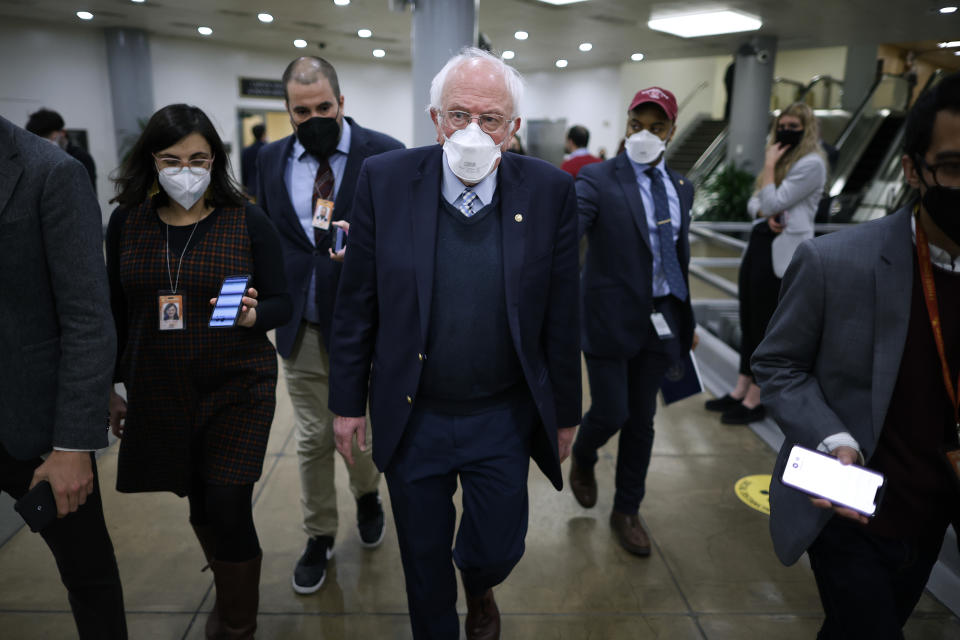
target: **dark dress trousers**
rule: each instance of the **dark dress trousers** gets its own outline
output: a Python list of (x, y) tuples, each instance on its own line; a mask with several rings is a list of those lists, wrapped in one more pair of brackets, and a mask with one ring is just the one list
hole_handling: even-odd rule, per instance
[[(35, 468), (42, 463), (40, 456), (54, 448), (93, 450), (107, 446), (106, 410), (116, 346), (101, 241), (101, 218), (89, 178), (81, 164), (53, 145), (18, 128), (0, 116), (0, 288), (4, 298), (0, 310), (0, 348), (5, 364), (0, 370), (0, 489), (19, 499), (27, 490)], [(126, 638), (122, 592), (113, 547), (104, 522), (98, 482), (93, 493), (76, 512), (56, 521), (41, 533), (55, 556), (81, 638)]]
[[(526, 479), (530, 456), (558, 489), (563, 487), (557, 448), (557, 427), (573, 427), (579, 422), (581, 397), (577, 305), (578, 286), (575, 194), (570, 176), (540, 160), (504, 153), (499, 166), (497, 192), (506, 325), (521, 374), (520, 391), (503, 404), (477, 411), (437, 408), (417, 396), (423, 388), (431, 335), (440, 328), (430, 326), (437, 272), (446, 266), (436, 261), (439, 216), (451, 215), (441, 203), (442, 146), (392, 152), (367, 160), (358, 181), (347, 254), (334, 313), (331, 344), (330, 410), (341, 416), (364, 416), (369, 393), (370, 419), (375, 432), (373, 460), (387, 475), (404, 565), (412, 624), (415, 638), (457, 638), (456, 587), (450, 551), (455, 515), (451, 500), (459, 477), (464, 493), (464, 513), (452, 556), (463, 573), (466, 590), (474, 596), (503, 580), (522, 554), (527, 512)], [(475, 335), (477, 342), (489, 341), (491, 336)]]
[[(276, 344), (278, 353), (285, 358), (290, 358), (301, 323), (307, 288), (315, 271), (321, 330), (328, 344), (330, 340), (330, 323), (341, 265), (329, 259), (330, 235), (326, 237), (321, 246), (316, 246), (306, 235), (294, 208), (285, 181), (285, 170), (296, 137), (292, 135), (262, 147), (258, 156), (256, 193), (259, 205), (270, 217), (280, 234), (283, 250), (288, 290), (294, 306), (291, 320), (276, 329)], [(351, 143), (343, 176), (334, 204), (334, 219), (351, 221), (357, 177), (365, 158), (390, 150), (403, 148), (402, 143), (386, 135), (360, 126), (347, 116), (351, 129)]]
[[(645, 479), (654, 437), (653, 424), (657, 392), (667, 368), (691, 348), (695, 323), (689, 297), (683, 302), (671, 295), (657, 298), (653, 296), (653, 263), (647, 219), (633, 166), (624, 153), (610, 160), (582, 167), (576, 183), (579, 209), (579, 233), (589, 241), (582, 277), (582, 340), (592, 399), (572, 451), (581, 465), (591, 467), (597, 461), (597, 449), (619, 431), (619, 442), (614, 510), (631, 515), (637, 512), (645, 492)], [(681, 223), (675, 248), (684, 280), (688, 283), (690, 210), (693, 199), (693, 185), (684, 177), (668, 168), (668, 172), (679, 199)], [(663, 313), (675, 338), (665, 341), (658, 337), (649, 318), (653, 310)]]

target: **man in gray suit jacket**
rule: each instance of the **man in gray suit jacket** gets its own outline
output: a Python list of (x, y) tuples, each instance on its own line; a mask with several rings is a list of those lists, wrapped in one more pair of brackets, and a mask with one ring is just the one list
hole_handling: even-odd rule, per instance
[[(902, 163), (907, 181), (921, 193), (919, 202), (884, 219), (803, 243), (784, 276), (780, 304), (751, 363), (764, 399), (787, 437), (777, 461), (770, 490), (772, 539), (778, 557), (789, 566), (807, 550), (826, 616), (818, 638), (902, 638), (902, 628), (919, 599), (941, 547), (947, 524), (960, 525), (960, 468), (945, 453), (958, 450), (957, 376), (960, 366), (960, 74), (954, 74), (920, 98), (908, 117)], [(886, 475), (886, 494), (873, 519), (788, 488), (780, 480), (790, 448), (794, 443), (834, 455), (845, 464), (859, 462)]]
[(106, 411), (116, 349), (101, 241), (101, 216), (90, 182), (81, 164), (56, 147), (0, 118), (0, 291), (4, 292), (0, 313), (0, 352), (5, 360), (0, 372), (0, 489), (18, 499), (41, 481), (50, 482), (59, 518), (40, 532), (57, 561), (81, 638), (123, 638), (127, 636), (119, 575), (112, 545), (104, 520), (92, 451), (107, 446)]

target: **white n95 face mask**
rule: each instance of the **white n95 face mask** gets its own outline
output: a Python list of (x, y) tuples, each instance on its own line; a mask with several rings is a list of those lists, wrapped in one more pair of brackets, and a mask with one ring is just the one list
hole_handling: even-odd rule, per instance
[(158, 180), (160, 185), (169, 197), (188, 210), (201, 198), (209, 186), (211, 179), (209, 170), (205, 169), (199, 170), (195, 168), (181, 167), (177, 169), (163, 169), (158, 172)]
[(477, 183), (492, 172), (495, 162), (501, 157), (500, 147), (494, 143), (493, 139), (480, 128), (475, 122), (471, 122), (466, 128), (455, 131), (451, 136), (445, 138), (443, 150), (447, 163), (451, 170), (457, 177), (466, 182)]
[(645, 164), (649, 164), (654, 161), (664, 152), (666, 144), (665, 141), (647, 130), (643, 130), (628, 137), (625, 142), (625, 146), (628, 157), (636, 163)]

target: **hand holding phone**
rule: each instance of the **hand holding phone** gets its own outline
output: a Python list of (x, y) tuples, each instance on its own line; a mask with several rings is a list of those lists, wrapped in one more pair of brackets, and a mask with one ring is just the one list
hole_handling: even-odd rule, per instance
[(235, 326), (243, 306), (243, 297), (247, 294), (250, 281), (250, 275), (226, 276), (221, 286), (219, 294), (215, 301), (209, 324), (210, 328), (227, 328)]
[(40, 532), (55, 521), (57, 517), (57, 510), (55, 498), (50, 483), (46, 481), (41, 481), (25, 494), (20, 500), (15, 503), (14, 508), (23, 518), (33, 532)]
[(881, 500), (886, 481), (883, 475), (875, 471), (853, 464), (844, 464), (835, 457), (794, 445), (789, 454), (781, 479), (784, 485), (797, 489), (814, 497), (828, 501), (832, 506), (845, 507), (865, 516), (874, 516)]

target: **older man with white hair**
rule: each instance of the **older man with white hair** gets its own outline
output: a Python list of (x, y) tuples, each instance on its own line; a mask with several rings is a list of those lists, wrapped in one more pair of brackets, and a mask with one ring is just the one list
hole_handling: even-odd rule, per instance
[[(366, 448), (365, 413), (369, 391), (371, 427), (377, 431), (373, 459), (386, 475), (399, 539), (414, 638), (458, 639), (455, 565), (460, 569), (468, 606), (466, 638), (500, 638), (500, 620), (492, 589), (504, 580), (523, 555), (528, 516), (527, 475), (531, 456), (558, 489), (562, 488), (561, 461), (567, 457), (581, 410), (579, 342), (576, 196), (570, 176), (543, 161), (504, 153), (520, 123), (518, 109), (523, 87), (519, 73), (494, 56), (471, 47), (451, 59), (432, 81), (430, 112), (440, 145), (385, 153), (367, 160), (359, 177), (346, 260), (332, 323), (330, 400), (338, 449), (351, 463), (353, 438)], [(454, 543), (456, 512), (452, 499), (459, 479), (464, 510)]]

